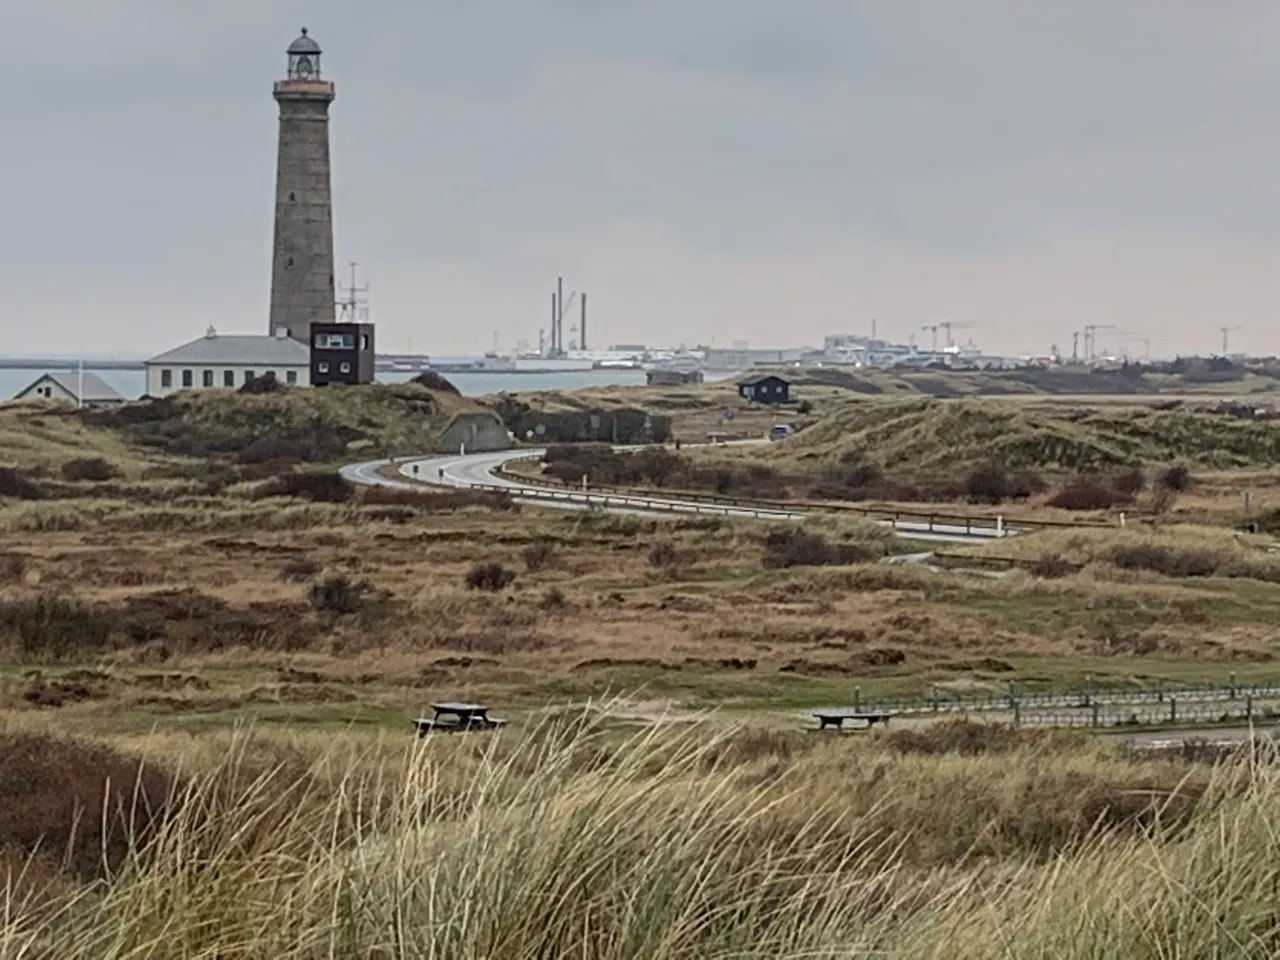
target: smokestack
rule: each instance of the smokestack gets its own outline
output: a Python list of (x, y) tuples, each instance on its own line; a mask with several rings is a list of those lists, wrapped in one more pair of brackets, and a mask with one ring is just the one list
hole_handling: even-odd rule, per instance
[(554, 291), (551, 296), (551, 320), (550, 331), (549, 356), (554, 355), (556, 350), (556, 336), (558, 307), (557, 300), (557, 296)]
[(580, 346), (582, 350), (587, 350), (587, 296), (584, 292), (581, 296)]

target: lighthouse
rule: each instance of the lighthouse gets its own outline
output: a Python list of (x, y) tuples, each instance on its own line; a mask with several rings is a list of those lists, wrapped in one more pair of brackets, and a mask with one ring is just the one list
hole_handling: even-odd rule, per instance
[(321, 76), (321, 47), (303, 27), (301, 34), (289, 47), (287, 77), (274, 83), (274, 98), (279, 105), (279, 130), (269, 335), (284, 335), (310, 345), (312, 322), (332, 324), (335, 319), (335, 289), (329, 137), (329, 107), (335, 98), (335, 86)]

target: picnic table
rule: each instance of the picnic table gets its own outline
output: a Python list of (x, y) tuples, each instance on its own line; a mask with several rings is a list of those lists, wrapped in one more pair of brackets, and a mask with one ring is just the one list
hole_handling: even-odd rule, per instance
[(892, 715), (885, 712), (874, 712), (855, 710), (826, 710), (813, 712), (815, 717), (820, 723), (816, 729), (820, 731), (833, 727), (838, 731), (843, 731), (845, 721), (852, 721), (862, 724), (864, 728), (870, 728), (879, 723), (887, 727)]
[(447, 702), (431, 705), (434, 714), (431, 718), (421, 717), (411, 721), (421, 738), (432, 732), (453, 732), (496, 729), (504, 725), (507, 721), (503, 719), (488, 717), (488, 708), (478, 704), (456, 703)]

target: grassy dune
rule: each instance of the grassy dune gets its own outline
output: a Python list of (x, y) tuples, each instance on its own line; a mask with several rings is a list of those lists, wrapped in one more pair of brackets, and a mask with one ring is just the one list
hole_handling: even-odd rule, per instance
[(767, 460), (779, 464), (836, 464), (849, 456), (863, 456), (890, 470), (942, 471), (993, 461), (1010, 468), (1070, 472), (1182, 461), (1212, 469), (1270, 466), (1280, 462), (1280, 422), (1240, 420), (1201, 410), (1156, 410), (1149, 407), (1069, 407), (967, 400), (935, 401), (864, 402), (839, 410), (789, 439), (772, 446)]

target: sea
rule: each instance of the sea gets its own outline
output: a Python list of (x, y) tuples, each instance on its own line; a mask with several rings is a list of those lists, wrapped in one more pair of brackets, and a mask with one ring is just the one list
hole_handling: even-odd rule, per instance
[[(442, 374), (465, 396), (479, 396), (501, 392), (552, 390), (566, 391), (592, 387), (645, 385), (644, 370), (605, 369), (601, 370), (543, 373), (452, 373)], [(94, 372), (128, 399), (137, 399), (145, 390), (145, 373), (141, 370), (107, 370)], [(58, 372), (52, 367), (49, 371), (0, 369), (0, 399), (10, 398), (24, 389), (46, 372)], [(405, 382), (417, 374), (410, 373), (384, 373), (378, 375), (378, 382), (387, 383)]]

